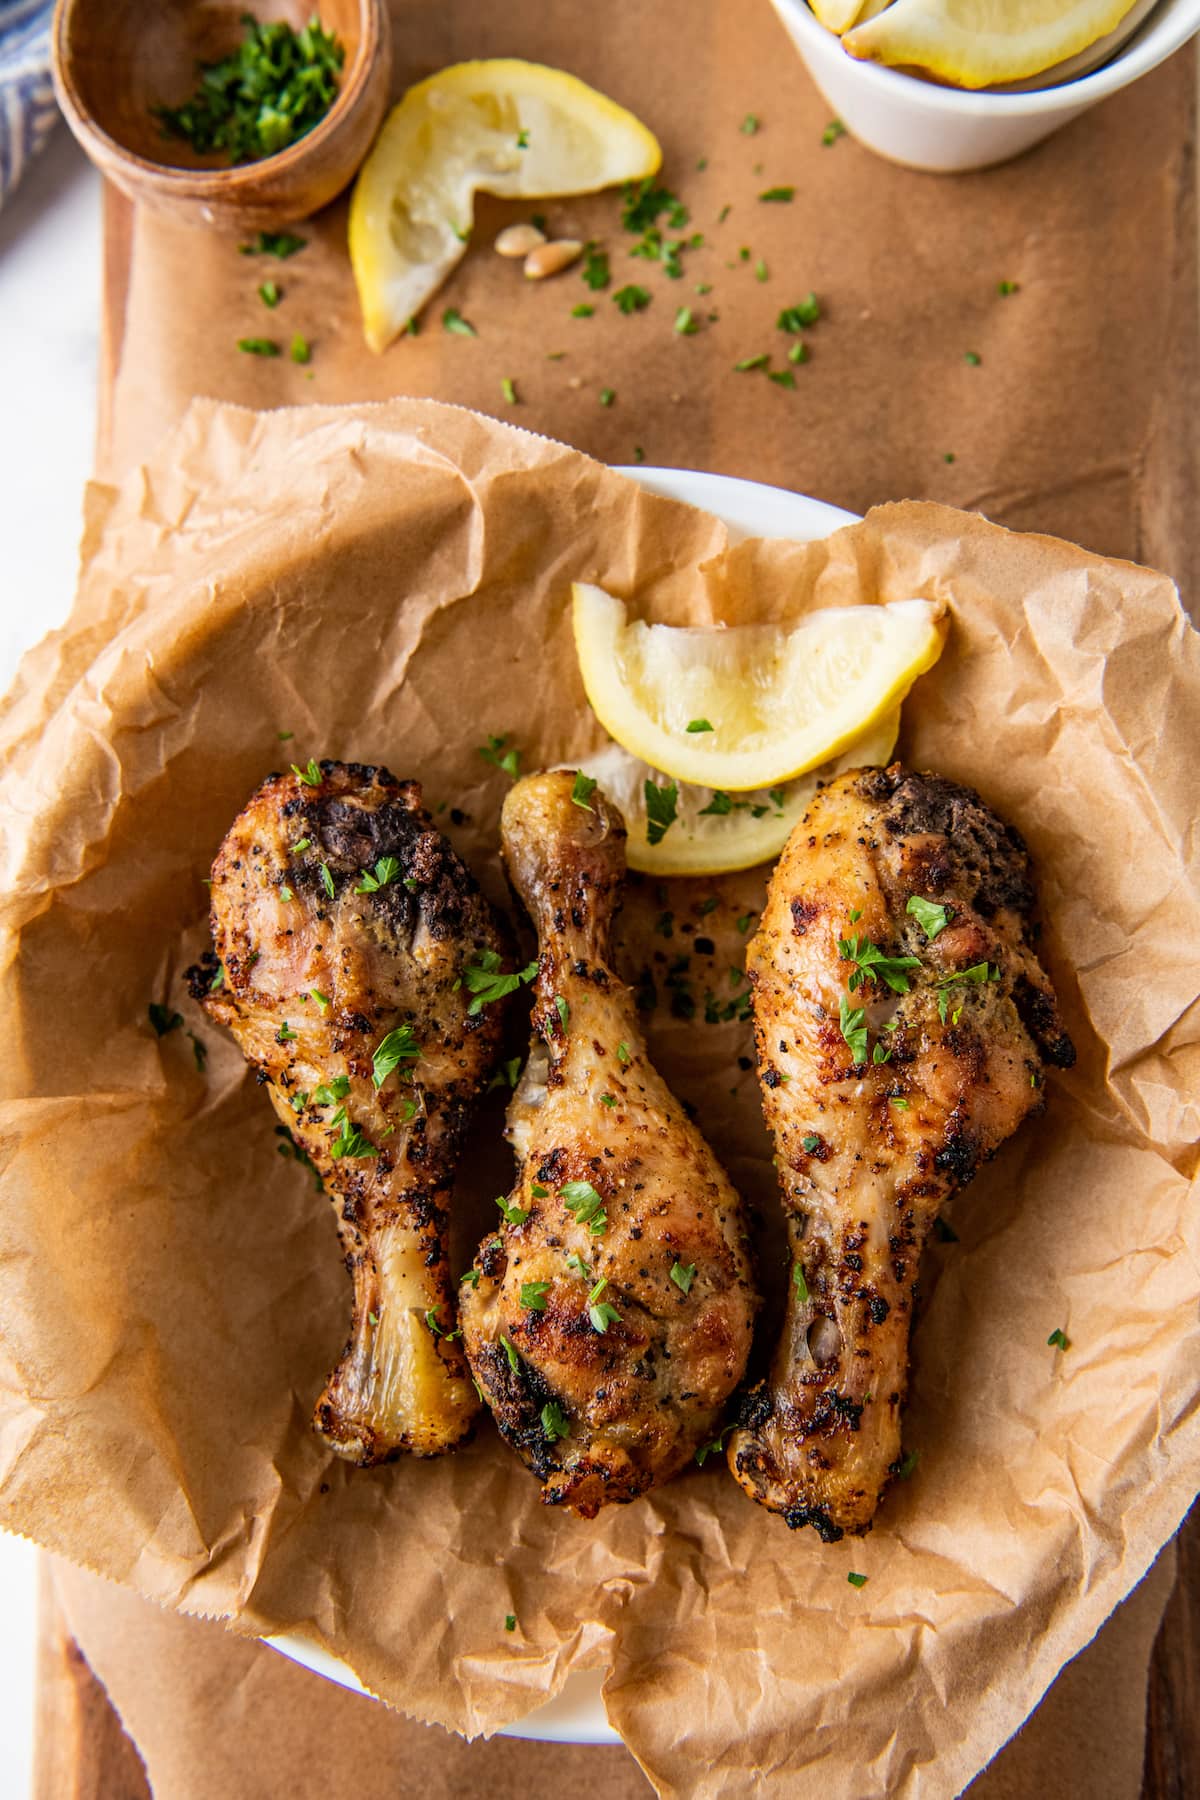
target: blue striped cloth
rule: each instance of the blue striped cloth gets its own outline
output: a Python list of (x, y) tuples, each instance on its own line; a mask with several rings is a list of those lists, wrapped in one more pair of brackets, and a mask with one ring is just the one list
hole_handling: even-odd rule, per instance
[(28, 163), (41, 147), (58, 117), (50, 73), (50, 25), (53, 8), (52, 0), (0, 0), (0, 207), (15, 187)]

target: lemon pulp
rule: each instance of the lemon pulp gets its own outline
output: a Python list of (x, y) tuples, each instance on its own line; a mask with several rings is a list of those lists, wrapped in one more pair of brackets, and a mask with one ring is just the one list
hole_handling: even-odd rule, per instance
[(472, 225), (475, 192), (529, 199), (587, 192), (654, 174), (661, 164), (661, 150), (652, 133), (631, 113), (567, 72), (515, 59), (493, 59), (452, 65), (410, 89), (390, 113), (356, 181), (350, 208), (349, 247), (369, 347), (381, 351), (408, 325), (464, 254)]

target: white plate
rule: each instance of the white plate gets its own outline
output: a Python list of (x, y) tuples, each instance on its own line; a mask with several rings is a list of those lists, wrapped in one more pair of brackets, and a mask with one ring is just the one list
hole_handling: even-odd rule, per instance
[[(856, 521), (857, 514), (775, 487), (731, 477), (685, 470), (629, 467), (620, 470), (649, 491), (699, 507), (725, 520), (736, 536), (814, 540)], [(602, 1698), (603, 1670), (570, 1674), (558, 1695), (500, 1734), (518, 1738), (587, 1744), (615, 1744), (621, 1741), (608, 1722)], [(273, 1648), (303, 1666), (357, 1692), (368, 1693), (350, 1667), (298, 1633), (286, 1633), (263, 1640)]]

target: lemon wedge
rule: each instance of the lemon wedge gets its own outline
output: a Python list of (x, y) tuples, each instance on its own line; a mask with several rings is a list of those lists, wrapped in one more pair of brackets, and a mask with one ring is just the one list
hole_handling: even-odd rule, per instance
[(863, 8), (863, 0), (810, 0), (811, 9), (821, 24), (837, 35), (843, 35), (860, 18)]
[(1077, 54), (1117, 28), (1136, 0), (897, 0), (873, 18), (855, 26), (841, 39), (846, 50), (861, 59), (917, 68), (945, 82), (972, 89), (1034, 76)]
[[(835, 758), (795, 780), (771, 789), (737, 794), (675, 783), (613, 742), (576, 765), (596, 781), (622, 813), (628, 830), (627, 861), (631, 869), (664, 877), (714, 875), (748, 868), (776, 859), (819, 786), (847, 769), (887, 764), (899, 732), (899, 708), (887, 712)], [(647, 780), (662, 791), (655, 816), (674, 810), (675, 817), (665, 830), (651, 829), (645, 786)]]
[(606, 731), (629, 753), (677, 780), (733, 793), (770, 788), (830, 760), (898, 706), (917, 677), (936, 661), (945, 640), (942, 608), (920, 599), (825, 610), (808, 616), (792, 627), (754, 625), (725, 628), (679, 628), (628, 620), (624, 602), (591, 585), (574, 584), (573, 617), (576, 648), (587, 697)]
[(472, 225), (475, 192), (529, 199), (588, 192), (655, 174), (663, 157), (656, 138), (636, 117), (579, 79), (560, 70), (515, 59), (494, 59), (453, 65), (409, 89), (389, 115), (355, 183), (349, 218), (349, 250), (370, 348), (381, 351), (408, 325), (463, 255)]

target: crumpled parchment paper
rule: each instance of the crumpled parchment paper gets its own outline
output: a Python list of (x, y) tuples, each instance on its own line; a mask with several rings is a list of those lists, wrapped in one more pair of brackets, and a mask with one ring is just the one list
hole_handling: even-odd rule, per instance
[[(553, 443), (430, 401), (259, 414), (199, 402), (164, 449), (117, 490), (93, 489), (80, 603), (67, 628), (31, 654), (0, 715), (3, 1095), (0, 1105), (0, 1522), (159, 1601), (261, 1633), (298, 1628), (346, 1658), (370, 1686), (405, 1712), (475, 1734), (521, 1717), (580, 1666), (607, 1665), (609, 1715), (662, 1794), (744, 1792), (748, 1781), (832, 1797), (954, 1794), (1016, 1727), (1060, 1668), (1142, 1575), (1198, 1487), (1200, 1243), (1194, 1197), (1198, 901), (1193, 846), (1200, 654), (1166, 578), (929, 504), (887, 506), (822, 544), (730, 543), (725, 528)], [(542, 1509), (536, 1485), (486, 1426), (461, 1454), (365, 1473), (335, 1462), (307, 1428), (312, 1401), (342, 1341), (349, 1303), (330, 1207), (277, 1151), (270, 1112), (237, 1053), (186, 1000), (179, 974), (204, 941), (207, 864), (232, 817), (267, 770), (317, 754), (379, 761), (420, 780), (453, 841), (500, 898), (495, 826), (507, 778), (477, 755), (488, 731), (511, 733), (528, 768), (581, 755), (600, 741), (576, 668), (566, 603), (572, 578), (595, 580), (672, 623), (793, 616), (813, 607), (927, 594), (950, 606), (949, 647), (905, 704), (901, 753), (976, 786), (1030, 841), (1047, 922), (1044, 946), (1080, 1055), (1076, 1070), (1051, 1080), (1047, 1114), (1015, 1137), (953, 1206), (958, 1241), (929, 1251), (905, 1434), (920, 1461), (865, 1539), (828, 1548), (752, 1506), (718, 1462), (590, 1525)], [(701, 915), (717, 955), (689, 961), (695, 1020), (675, 1016), (661, 983), (650, 1043), (749, 1200), (774, 1215), (774, 1182), (744, 1025), (704, 1023), (703, 987), (735, 960), (763, 874), (669, 886), (673, 961)], [(464, 1237), (483, 1219), (506, 1165), (494, 1096), (462, 1175)], [(630, 893), (628, 951), (636, 963), (665, 900), (650, 883)], [(152, 1000), (185, 1020), (159, 1039), (146, 1018)]]

